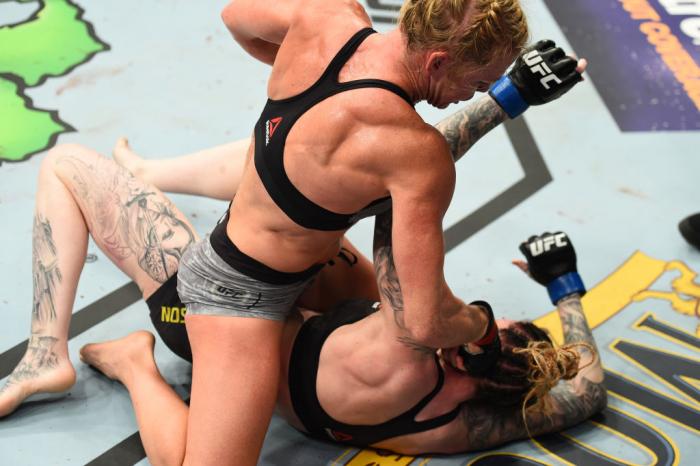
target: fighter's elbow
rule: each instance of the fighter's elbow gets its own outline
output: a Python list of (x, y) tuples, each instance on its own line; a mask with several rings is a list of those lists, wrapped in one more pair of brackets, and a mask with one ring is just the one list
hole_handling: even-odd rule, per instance
[(602, 411), (607, 408), (608, 401), (608, 397), (606, 388), (602, 382), (595, 387), (597, 392), (594, 398), (593, 408), (591, 416), (597, 413)]
[(438, 348), (443, 347), (444, 339), (442, 333), (435, 323), (425, 319), (411, 319), (406, 321), (405, 329), (412, 341), (421, 346), (431, 348)]
[(220, 16), (224, 24), (231, 33), (235, 36), (236, 32), (239, 28), (240, 8), (239, 2), (236, 0), (231, 0), (222, 10)]
[(581, 422), (589, 418), (606, 409), (608, 402), (607, 390), (605, 386), (602, 382), (588, 385), (584, 393), (578, 395), (578, 403), (580, 407), (580, 412), (579, 421)]

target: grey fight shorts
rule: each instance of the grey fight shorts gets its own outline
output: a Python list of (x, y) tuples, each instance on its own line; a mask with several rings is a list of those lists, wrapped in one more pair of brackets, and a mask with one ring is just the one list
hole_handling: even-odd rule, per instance
[(246, 317), (250, 317), (281, 321), (285, 320), (299, 296), (314, 281), (315, 275), (294, 283), (272, 284), (248, 276), (236, 270), (219, 256), (212, 246), (209, 235), (187, 249), (179, 263), (177, 290), (182, 302), (186, 305), (188, 314)]

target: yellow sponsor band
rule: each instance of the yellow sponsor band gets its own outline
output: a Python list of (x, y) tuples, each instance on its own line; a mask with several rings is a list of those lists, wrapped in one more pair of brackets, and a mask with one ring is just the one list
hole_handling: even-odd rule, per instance
[(185, 323), (186, 307), (168, 306), (161, 306), (161, 321), (169, 323)]
[[(348, 466), (406, 466), (411, 465), (416, 458), (412, 456), (405, 456), (391, 453), (389, 454), (383, 454), (373, 450), (361, 450), (348, 462), (343, 465)], [(419, 464), (423, 465), (426, 464), (428, 460), (427, 459)]]

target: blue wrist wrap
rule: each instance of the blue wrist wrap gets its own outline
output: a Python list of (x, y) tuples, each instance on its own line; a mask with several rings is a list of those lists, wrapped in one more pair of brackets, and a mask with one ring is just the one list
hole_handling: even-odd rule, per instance
[(504, 75), (492, 85), (489, 90), (489, 94), (503, 109), (511, 119), (515, 118), (524, 112), (529, 106), (529, 105), (523, 98), (511, 80), (507, 75)]
[(553, 304), (556, 305), (558, 301), (568, 295), (575, 293), (584, 294), (586, 290), (581, 278), (577, 272), (570, 272), (558, 277), (547, 285), (547, 290)]

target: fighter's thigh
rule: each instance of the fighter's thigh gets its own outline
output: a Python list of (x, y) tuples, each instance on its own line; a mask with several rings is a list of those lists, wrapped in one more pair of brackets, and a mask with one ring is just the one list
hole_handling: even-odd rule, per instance
[(343, 245), (338, 255), (323, 268), (313, 283), (300, 297), (297, 303), (301, 307), (319, 312), (323, 312), (330, 309), (337, 303), (346, 299), (363, 298), (379, 301), (379, 295), (373, 266), (372, 262), (361, 253), (347, 238), (343, 238)]
[(72, 144), (57, 146), (50, 151), (45, 162), (50, 164), (58, 177), (71, 192), (82, 213), (94, 241), (117, 266), (134, 280), (147, 297), (176, 272), (182, 254), (198, 237), (192, 225), (170, 200), (156, 188), (141, 181), (113, 161), (88, 148)]
[(185, 464), (208, 465), (235, 464), (254, 465), (273, 411), (277, 390), (280, 365), (280, 344), (283, 326), (283, 322), (265, 319), (187, 314), (186, 325), (192, 346), (193, 369)]

